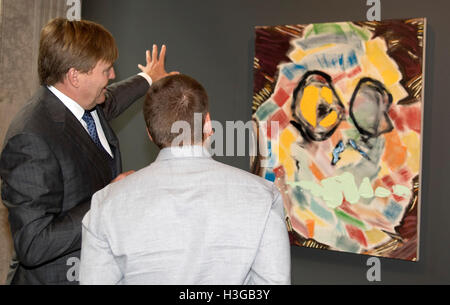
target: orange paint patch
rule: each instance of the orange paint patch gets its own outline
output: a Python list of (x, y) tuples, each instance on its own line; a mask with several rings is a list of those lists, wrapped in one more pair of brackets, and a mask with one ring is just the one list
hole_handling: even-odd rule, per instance
[(330, 138), (331, 140), (331, 144), (333, 148), (336, 147), (336, 146), (341, 139), (342, 139), (342, 135), (340, 129), (337, 129), (332, 135)]
[(345, 120), (341, 121), (341, 122), (339, 126), (339, 129), (343, 130), (344, 129), (348, 129), (353, 128), (353, 126)]
[(306, 221), (306, 225), (308, 233), (308, 237), (311, 238), (315, 237), (314, 236), (314, 233), (315, 221), (311, 219), (307, 220)]
[(388, 165), (391, 170), (395, 170), (404, 164), (406, 160), (407, 156), (407, 148), (403, 145), (397, 132), (398, 131), (394, 131), (384, 134), (386, 140), (385, 147), (385, 151), (382, 158)]
[(309, 164), (309, 168), (314, 175), (317, 179), (319, 181), (323, 180), (325, 177), (322, 173), (320, 169), (318, 168), (314, 162), (313, 162)]

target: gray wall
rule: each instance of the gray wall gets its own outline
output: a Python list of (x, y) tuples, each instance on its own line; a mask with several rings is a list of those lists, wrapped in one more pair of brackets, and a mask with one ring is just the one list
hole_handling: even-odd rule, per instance
[[(83, 19), (93, 20), (102, 24), (111, 31), (117, 40), (120, 56), (115, 66), (118, 80), (138, 72), (136, 65), (144, 62), (144, 51), (154, 43), (168, 45), (167, 67), (192, 76), (200, 81), (209, 93), (212, 118), (223, 123), (228, 120), (245, 122), (251, 119), (253, 43), (253, 27), (257, 25), (269, 25), (358, 20), (365, 20), (367, 8), (366, 0), (278, 1), (259, 0), (251, 1), (225, 1), (213, 0), (195, 1), (163, 0), (159, 1), (119, 0), (83, 1)], [(450, 220), (449, 189), (450, 157), (450, 138), (447, 134), (450, 110), (448, 98), (450, 30), (447, 1), (404, 0), (396, 1), (382, 0), (382, 19), (394, 19), (416, 17), (428, 17), (426, 66), (423, 158), (420, 261), (415, 263), (389, 259), (381, 259), (381, 284), (450, 284)], [(296, 247), (292, 247), (292, 284), (366, 284), (367, 256), (350, 254)], [(125, 169), (138, 169), (153, 161), (157, 153), (156, 147), (147, 141), (141, 111), (142, 99), (112, 124), (120, 137)], [(249, 170), (249, 157), (218, 157), (219, 161)]]

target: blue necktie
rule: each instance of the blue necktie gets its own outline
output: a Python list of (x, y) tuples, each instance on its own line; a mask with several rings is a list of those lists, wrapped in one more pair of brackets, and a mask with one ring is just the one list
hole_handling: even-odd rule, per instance
[(109, 158), (108, 159), (109, 165), (111, 168), (112, 179), (118, 175), (118, 171), (115, 163), (114, 160), (109, 154), (103, 146), (100, 141), (97, 131), (94, 119), (93, 118), (89, 111), (86, 110), (82, 118), (86, 123), (87, 125), (88, 132), (91, 138), (100, 150), (104, 151)]
[(101, 150), (105, 150), (99, 139), (97, 132), (96, 126), (93, 118), (89, 111), (86, 110), (82, 118), (86, 123), (87, 125), (88, 132), (90, 136), (93, 141)]

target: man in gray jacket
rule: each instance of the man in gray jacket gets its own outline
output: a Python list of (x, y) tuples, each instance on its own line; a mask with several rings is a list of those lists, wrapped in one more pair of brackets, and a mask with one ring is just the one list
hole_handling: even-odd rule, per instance
[[(205, 146), (206, 140), (212, 133), (207, 94), (202, 86), (195, 80), (185, 75), (175, 75), (163, 78), (152, 85), (144, 105), (144, 114), (149, 136), (161, 150), (155, 162), (139, 171), (97, 192), (93, 197), (90, 211), (83, 218), (80, 284), (290, 284), (290, 251), (282, 198), (274, 184), (242, 170), (214, 161)], [(201, 128), (195, 128), (195, 117), (201, 117)], [(181, 125), (182, 133), (176, 133)]]

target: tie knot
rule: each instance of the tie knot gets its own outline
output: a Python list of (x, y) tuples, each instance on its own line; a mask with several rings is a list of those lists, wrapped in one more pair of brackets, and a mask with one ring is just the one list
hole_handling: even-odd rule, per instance
[(94, 121), (92, 116), (90, 112), (86, 110), (85, 111), (82, 117), (82, 118), (87, 124), (88, 122), (88, 124), (93, 122)]

